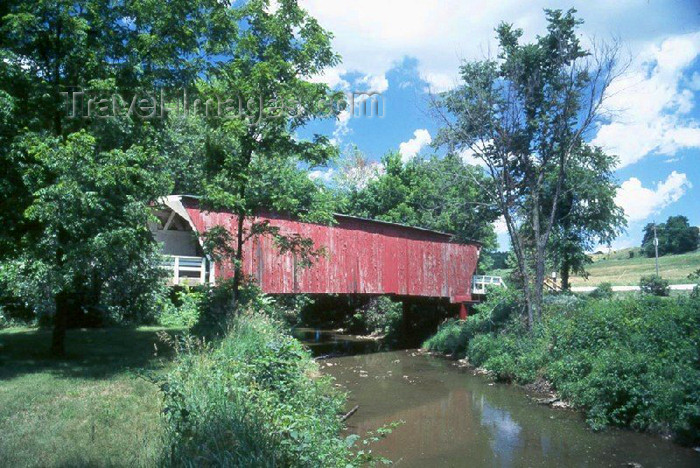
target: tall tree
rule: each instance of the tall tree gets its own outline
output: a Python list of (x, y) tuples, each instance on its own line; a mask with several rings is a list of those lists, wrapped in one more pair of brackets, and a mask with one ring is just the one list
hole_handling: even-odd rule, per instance
[[(300, 239), (283, 238), (278, 231), (254, 221), (254, 215), (262, 209), (282, 211), (309, 220), (331, 222), (331, 210), (321, 201), (323, 192), (310, 189), (308, 180), (303, 182), (298, 178), (270, 180), (263, 177), (264, 171), (292, 174), (291, 167), (301, 169), (324, 163), (338, 151), (326, 138), (318, 135), (311, 141), (297, 139), (294, 131), (314, 118), (335, 117), (336, 111), (333, 105), (342, 96), (332, 92), (327, 85), (310, 81), (311, 77), (338, 63), (339, 58), (331, 49), (331, 36), (294, 0), (284, 0), (273, 6), (265, 0), (251, 0), (234, 11), (236, 22), (246, 26), (240, 28), (226, 55), (199, 85), (198, 90), (203, 99), (233, 99), (232, 115), (214, 115), (206, 118), (205, 184), (203, 202), (205, 208), (229, 211), (237, 215), (236, 237), (231, 246), (223, 226), (210, 232), (208, 245), (214, 246), (214, 254), (223, 252), (232, 261), (234, 272), (233, 288), (235, 300), (242, 279), (241, 262), (246, 242), (258, 235), (274, 235), (280, 246), (298, 253), (310, 253), (313, 249)], [(299, 185), (309, 192), (300, 197)], [(238, 103), (246, 103), (242, 110)], [(246, 220), (253, 223), (246, 228)]]
[[(616, 48), (602, 45), (589, 52), (582, 47), (575, 30), (581, 23), (572, 9), (566, 12), (559, 10), (545, 10), (548, 33), (527, 44), (520, 43), (523, 31), (503, 22), (496, 30), (499, 43), (499, 58), (465, 62), (461, 67), (462, 85), (437, 97), (434, 109), (443, 126), (436, 139), (436, 144), (446, 145), (451, 151), (469, 151), (483, 162), (494, 187), (493, 199), (504, 217), (523, 282), (528, 324), (532, 324), (540, 314), (548, 250), (572, 155), (578, 151), (587, 132), (599, 117), (606, 90), (615, 77), (617, 58)], [(526, 223), (532, 234), (532, 249), (528, 248), (522, 227)], [(553, 187), (550, 197), (544, 195), (549, 186)]]
[[(161, 148), (160, 132), (168, 120), (150, 119), (140, 100), (150, 101), (157, 88), (169, 90), (190, 86), (229, 41), (238, 26), (227, 4), (214, 0), (176, 0), (168, 2), (112, 2), (101, 0), (8, 0), (0, 5), (0, 100), (2, 112), (11, 112), (9, 121), (3, 114), (0, 157), (9, 170), (0, 175), (0, 183), (10, 196), (2, 201), (2, 220), (11, 224), (3, 241), (3, 274), (12, 277), (11, 286), (34, 280), (35, 287), (19, 288), (25, 291), (47, 290), (55, 306), (53, 349), (57, 354), (64, 351), (65, 324), (87, 307), (95, 306), (107, 284), (131, 274), (157, 271), (155, 260), (156, 243), (144, 233), (148, 204), (171, 189), (164, 157), (153, 148)], [(138, 101), (137, 113), (98, 116), (95, 106), (88, 118), (89, 98), (111, 98), (116, 95), (123, 96), (127, 107), (134, 96)], [(77, 99), (77, 115), (72, 115), (73, 96)], [(145, 293), (131, 289), (135, 296)]]
[(655, 229), (658, 240), (658, 251), (659, 255), (664, 255), (669, 253), (678, 254), (693, 251), (698, 249), (700, 236), (698, 227), (690, 225), (687, 217), (680, 215), (675, 216), (670, 216), (665, 223), (658, 224), (648, 223), (644, 229), (644, 234), (642, 242), (642, 250), (648, 258), (655, 256), (654, 235)]
[[(570, 274), (586, 275), (585, 266), (591, 261), (588, 253), (599, 244), (609, 244), (619, 235), (626, 225), (624, 211), (614, 202), (618, 185), (613, 173), (618, 159), (604, 153), (602, 149), (583, 144), (572, 157), (561, 190), (561, 199), (557, 206), (551, 241), (552, 263), (558, 267), (561, 279), (562, 289), (568, 290)], [(552, 183), (544, 196), (552, 196), (555, 187)], [(553, 206), (552, 200), (547, 200), (546, 205)]]

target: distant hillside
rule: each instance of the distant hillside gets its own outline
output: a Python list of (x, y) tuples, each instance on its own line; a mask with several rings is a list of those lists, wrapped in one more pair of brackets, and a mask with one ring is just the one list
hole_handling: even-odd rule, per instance
[[(571, 279), (572, 286), (595, 286), (603, 282), (609, 282), (613, 285), (637, 285), (641, 276), (655, 273), (655, 259), (640, 256), (640, 247), (628, 249), (623, 249), (607, 253), (599, 253), (591, 255), (594, 263), (585, 268), (589, 273), (588, 281), (580, 277), (575, 277)], [(666, 255), (659, 258), (659, 272), (662, 277), (669, 280), (671, 284), (678, 284), (693, 283), (686, 276), (700, 268), (700, 249), (689, 253), (677, 255)], [(630, 252), (634, 253), (634, 257), (630, 258)]]

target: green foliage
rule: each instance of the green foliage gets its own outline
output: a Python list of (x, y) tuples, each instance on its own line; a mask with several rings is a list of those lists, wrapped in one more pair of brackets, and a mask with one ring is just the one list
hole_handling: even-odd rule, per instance
[[(700, 228), (690, 225), (686, 216), (679, 215), (677, 216), (670, 216), (665, 223), (657, 224), (656, 229), (658, 241), (658, 250), (659, 256), (670, 254), (679, 254), (696, 250), (698, 248), (700, 240)], [(649, 223), (644, 228), (644, 236), (642, 242), (642, 252), (648, 257), (654, 257), (656, 253), (654, 243), (654, 223)]]
[(344, 400), (334, 391), (329, 379), (318, 376), (317, 366), (300, 343), (287, 334), (276, 321), (257, 313), (246, 312), (234, 318), (221, 342), (207, 344), (188, 338), (180, 344), (175, 366), (162, 384), (165, 400), (165, 414), (169, 429), (170, 452), (163, 463), (167, 465), (186, 466), (193, 463), (200, 465), (240, 466), (346, 466), (352, 457), (345, 441), (339, 434), (342, 427), (338, 414), (342, 412)]
[(365, 321), (367, 329), (370, 333), (386, 334), (396, 334), (401, 323), (402, 317), (402, 302), (394, 302), (389, 296), (380, 296), (370, 303), (364, 311), (366, 319)]
[(599, 285), (596, 289), (591, 292), (589, 296), (596, 299), (609, 299), (613, 297), (612, 285), (608, 282), (604, 282)]
[[(234, 274), (234, 297), (243, 281), (240, 265), (246, 243), (260, 236), (272, 236), (281, 251), (291, 252), (305, 262), (316, 254), (309, 242), (299, 236), (288, 236), (269, 224), (256, 222), (252, 217), (261, 211), (276, 211), (316, 222), (333, 223), (332, 198), (308, 177), (308, 168), (324, 164), (338, 152), (326, 137), (316, 135), (310, 140), (300, 140), (295, 131), (313, 119), (335, 117), (338, 110), (327, 104), (341, 97), (325, 84), (310, 81), (310, 77), (338, 63), (339, 57), (332, 51), (330, 34), (294, 0), (283, 0), (273, 12), (267, 1), (254, 0), (240, 4), (229, 10), (236, 23), (246, 25), (236, 30), (228, 45), (226, 52), (197, 84), (197, 94), (205, 100), (218, 96), (226, 96), (247, 103), (247, 114), (233, 119), (228, 116), (203, 118), (204, 143), (201, 165), (204, 175), (202, 206), (207, 208), (232, 212), (238, 216), (235, 237), (210, 237), (206, 243), (207, 251), (233, 266)], [(252, 219), (250, 225), (245, 224), (246, 218)]]
[(383, 335), (386, 342), (394, 342), (399, 339), (401, 325), (403, 320), (402, 303), (393, 301), (389, 296), (380, 296), (371, 299), (360, 307), (356, 309), (348, 319), (348, 327), (353, 333), (362, 334)]
[[(571, 274), (587, 277), (586, 266), (591, 263), (590, 255), (586, 254), (599, 244), (610, 244), (624, 229), (627, 223), (622, 209), (615, 202), (615, 197), (619, 187), (614, 172), (617, 165), (617, 158), (606, 154), (599, 148), (583, 144), (573, 156), (567, 169), (567, 175), (562, 188), (563, 195), (558, 203), (550, 246), (553, 253), (551, 261), (559, 269), (563, 289), (569, 289), (569, 278)], [(553, 182), (548, 188), (546, 195), (550, 197), (555, 189)]]
[[(421, 227), (451, 233), (463, 241), (476, 239), (490, 246), (496, 241), (492, 225), (498, 214), (492, 205), (482, 202), (484, 191), (488, 190), (486, 178), (480, 168), (464, 164), (460, 158), (451, 155), (441, 158), (434, 156), (426, 158), (415, 158), (404, 164), (399, 153), (389, 153), (382, 159), (385, 173), (377, 173), (363, 181), (361, 185), (341, 185), (340, 194), (345, 200), (344, 211), (353, 215)], [(368, 164), (361, 157), (353, 167), (346, 167), (344, 172), (357, 173)]]
[[(615, 76), (616, 48), (603, 45), (590, 51), (584, 49), (576, 30), (582, 22), (573, 8), (566, 11), (545, 9), (547, 33), (532, 36), (534, 40), (523, 42), (524, 31), (504, 22), (497, 27), (498, 53), (493, 58), (463, 62), (460, 68), (461, 84), (442, 94), (435, 104), (443, 123), (433, 144), (445, 147), (450, 154), (467, 154), (484, 164), (489, 188), (482, 195), (491, 195), (485, 202), (493, 204), (504, 218), (517, 261), (527, 307), (528, 324), (532, 325), (541, 315), (546, 266), (553, 260), (553, 243), (559, 244), (570, 260), (584, 260), (581, 247), (595, 237), (607, 235), (610, 214), (622, 222), (621, 212), (614, 203), (615, 187), (611, 177), (614, 160), (597, 150), (584, 146), (583, 135), (597, 122), (605, 92)], [(591, 220), (602, 220), (603, 232), (587, 232), (588, 221), (578, 225), (572, 220), (587, 206), (576, 199), (597, 201), (596, 191), (602, 194), (600, 207), (592, 205)], [(584, 174), (586, 180), (595, 181), (595, 187), (573, 186), (578, 178), (568, 176), (570, 172)], [(577, 165), (575, 161), (580, 154), (589, 160)], [(597, 178), (598, 163), (607, 169)]]
[(497, 270), (504, 270), (510, 268), (509, 259), (511, 252), (505, 251), (483, 251), (480, 257), (480, 268), (482, 268), (483, 263), (486, 262), (489, 264), (488, 268), (483, 267), (484, 271)]
[(669, 285), (669, 281), (664, 279), (659, 276), (655, 275), (650, 275), (646, 276), (642, 276), (639, 283), (640, 287), (642, 293), (649, 294), (657, 296), (668, 296), (670, 291)]
[(33, 227), (23, 232), (19, 249), (0, 266), (0, 279), (14, 296), (28, 303), (38, 315), (53, 313), (53, 298), (60, 293), (70, 296), (74, 318), (78, 309), (98, 311), (103, 318), (132, 321), (153, 316), (154, 297), (161, 293), (163, 272), (158, 266), (161, 257), (146, 225), (151, 213), (147, 202), (166, 192), (170, 181), (157, 168), (162, 158), (151, 150), (134, 146), (127, 150), (100, 151), (95, 138), (82, 130), (64, 139), (29, 134), (17, 139), (13, 151), (24, 170), (23, 183), (32, 199), (24, 211), (24, 221)]
[(519, 293), (513, 289), (493, 288), (488, 291), (487, 300), (475, 307), (475, 314), (470, 315), (465, 321), (452, 319), (447, 321), (440, 326), (437, 333), (423, 343), (424, 348), (458, 357), (465, 357), (471, 340), (480, 334), (487, 333), (500, 329), (511, 316), (520, 316), (523, 306)]
[(167, 301), (164, 306), (158, 317), (158, 323), (163, 326), (168, 327), (178, 327), (190, 329), (198, 323), (204, 295), (201, 291), (185, 289), (176, 291), (176, 297), (174, 302)]
[[(64, 1), (42, 0), (9, 0), (0, 6), (0, 162), (7, 170), (0, 174), (0, 223), (9, 225), (0, 236), (0, 259), (3, 263), (0, 282), (9, 285), (14, 300), (27, 304), (38, 316), (55, 315), (54, 350), (62, 353), (66, 325), (83, 325), (87, 316), (95, 324), (106, 319), (128, 322), (155, 319), (157, 299), (163, 294), (156, 246), (147, 228), (150, 204), (171, 190), (169, 151), (180, 143), (164, 130), (169, 120), (144, 118), (136, 114), (107, 116), (93, 108), (88, 118), (89, 99), (122, 96), (125, 101), (150, 96), (158, 87), (168, 91), (190, 87), (206, 68), (212, 57), (223, 53), (238, 28), (230, 7), (214, 0), (174, 0), (166, 5), (155, 2), (106, 2), (99, 0)], [(70, 115), (72, 96), (78, 100), (77, 116)], [(78, 91), (86, 93), (82, 98), (71, 95)]]
[(596, 430), (611, 425), (673, 434), (679, 442), (696, 444), (700, 439), (700, 357), (700, 304), (697, 297), (663, 298), (639, 296), (622, 299), (579, 299), (574, 296), (554, 296), (545, 302), (542, 320), (531, 330), (527, 330), (519, 316), (515, 313), (498, 327), (470, 332), (467, 323), (480, 320), (474, 317), (459, 325), (452, 321), (427, 342), (436, 350), (456, 349), (459, 356), (465, 354), (473, 364), (490, 370), (500, 379), (526, 383), (548, 381), (564, 399), (585, 411), (588, 423)]

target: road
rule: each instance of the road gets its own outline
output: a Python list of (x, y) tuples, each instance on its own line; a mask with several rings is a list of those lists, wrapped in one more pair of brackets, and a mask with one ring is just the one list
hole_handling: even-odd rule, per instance
[[(612, 286), (612, 290), (615, 292), (623, 292), (636, 291), (640, 290), (640, 286)], [(669, 286), (671, 290), (692, 291), (696, 284), (678, 284), (674, 285)], [(580, 286), (578, 287), (571, 287), (571, 292), (592, 292), (597, 288), (594, 286)]]

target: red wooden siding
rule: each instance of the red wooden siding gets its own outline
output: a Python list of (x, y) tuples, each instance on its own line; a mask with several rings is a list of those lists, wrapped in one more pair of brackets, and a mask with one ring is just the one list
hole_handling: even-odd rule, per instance
[[(259, 216), (256, 221), (268, 220), (272, 226), (278, 226), (283, 234), (297, 233), (312, 239), (317, 247), (325, 246), (328, 256), (315, 261), (311, 268), (299, 269), (291, 255), (280, 255), (269, 237), (257, 238), (246, 245), (243, 262), (244, 273), (256, 278), (265, 293), (353, 294), (393, 294), (403, 296), (415, 296), (447, 298), (454, 302), (469, 301), (472, 277), (476, 269), (480, 248), (478, 244), (462, 244), (451, 242), (449, 235), (399, 225), (342, 216), (337, 217), (337, 224), (333, 226), (304, 223), (276, 215)], [(196, 230), (202, 232), (220, 224), (235, 234), (237, 216), (223, 212), (207, 212), (199, 209), (195, 200), (182, 200)], [(230, 266), (217, 265), (216, 278), (229, 277), (233, 274)]]

